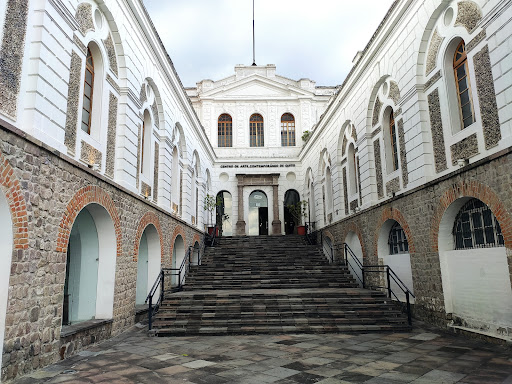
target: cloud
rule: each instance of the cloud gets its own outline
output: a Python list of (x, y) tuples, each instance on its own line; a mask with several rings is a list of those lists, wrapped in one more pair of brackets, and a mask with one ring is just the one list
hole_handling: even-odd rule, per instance
[[(276, 64), (278, 74), (295, 79), (306, 77), (316, 81), (320, 85), (330, 85), (341, 84), (352, 66), (352, 60), (358, 51), (363, 49), (392, 4), (393, 0), (255, 0), (256, 50), (256, 61), (257, 65)], [(252, 0), (175, 0), (169, 1), (145, 0), (145, 4), (185, 86), (194, 86), (196, 82), (206, 78), (216, 80), (232, 75), (236, 64), (250, 65), (252, 61)]]

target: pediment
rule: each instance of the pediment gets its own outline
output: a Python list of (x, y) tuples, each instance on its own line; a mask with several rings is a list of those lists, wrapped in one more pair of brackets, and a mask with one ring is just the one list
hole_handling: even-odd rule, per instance
[(265, 98), (294, 97), (307, 95), (312, 96), (310, 92), (284, 84), (280, 82), (266, 78), (261, 78), (257, 76), (252, 76), (252, 77), (243, 79), (243, 80), (231, 83), (204, 93), (202, 96), (207, 97), (232, 99)]

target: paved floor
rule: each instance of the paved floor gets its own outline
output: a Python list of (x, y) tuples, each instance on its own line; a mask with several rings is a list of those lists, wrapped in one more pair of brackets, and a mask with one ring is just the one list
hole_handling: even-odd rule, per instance
[(397, 383), (431, 384), (440, 383), (512, 383), (512, 347), (494, 345), (449, 334), (416, 323), (412, 333), (262, 335), (256, 336), (154, 338), (147, 336), (145, 329), (135, 329), (59, 363), (17, 380), (15, 384), (50, 383), (147, 383), (151, 384), (168, 383), (211, 384), (234, 383), (319, 383), (323, 384), (356, 383), (392, 384)]

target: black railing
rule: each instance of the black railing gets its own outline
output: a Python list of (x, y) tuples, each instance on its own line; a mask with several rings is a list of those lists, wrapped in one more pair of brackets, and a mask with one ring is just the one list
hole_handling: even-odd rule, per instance
[[(412, 326), (412, 315), (410, 301), (411, 295), (414, 299), (415, 296), (392, 269), (389, 265), (364, 265), (346, 243), (343, 243), (345, 264), (354, 272), (354, 274), (362, 284), (362, 288), (386, 290), (389, 299), (393, 300), (393, 298), (403, 306), (408, 318), (408, 324)], [(375, 285), (367, 283), (367, 276), (372, 273), (384, 275), (386, 283), (385, 285)], [(391, 284), (391, 280), (405, 295), (405, 303), (403, 303), (392, 289)], [(355, 266), (349, 261), (349, 254), (354, 262)], [(361, 278), (359, 275), (356, 268), (360, 269), (361, 273)], [(379, 277), (378, 281), (383, 281)]]
[[(148, 316), (149, 330), (152, 330), (152, 321), (154, 316), (158, 310), (165, 297), (165, 282), (168, 281), (167, 278), (171, 279), (169, 292), (175, 292), (182, 291), (186, 276), (190, 269), (190, 265), (194, 265), (192, 261), (196, 260), (196, 265), (201, 265), (201, 256), (207, 243), (207, 235), (205, 235), (201, 244), (197, 249), (191, 246), (188, 248), (184, 258), (179, 268), (162, 268), (145, 301), (149, 306)], [(154, 302), (154, 297), (158, 290), (160, 288), (160, 293), (156, 302)], [(173, 277), (176, 277), (175, 281), (173, 282)]]
[(305, 222), (306, 231), (305, 238), (306, 236), (306, 241), (307, 241), (309, 245), (316, 245), (316, 238), (317, 234), (315, 230), (316, 223), (314, 222), (307, 222), (306, 224)]

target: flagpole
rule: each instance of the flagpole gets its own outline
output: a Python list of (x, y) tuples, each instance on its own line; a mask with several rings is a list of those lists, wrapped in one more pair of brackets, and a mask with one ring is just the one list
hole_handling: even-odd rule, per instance
[(255, 29), (254, 12), (254, 0), (253, 1), (253, 64), (251, 65), (256, 66), (255, 59)]

